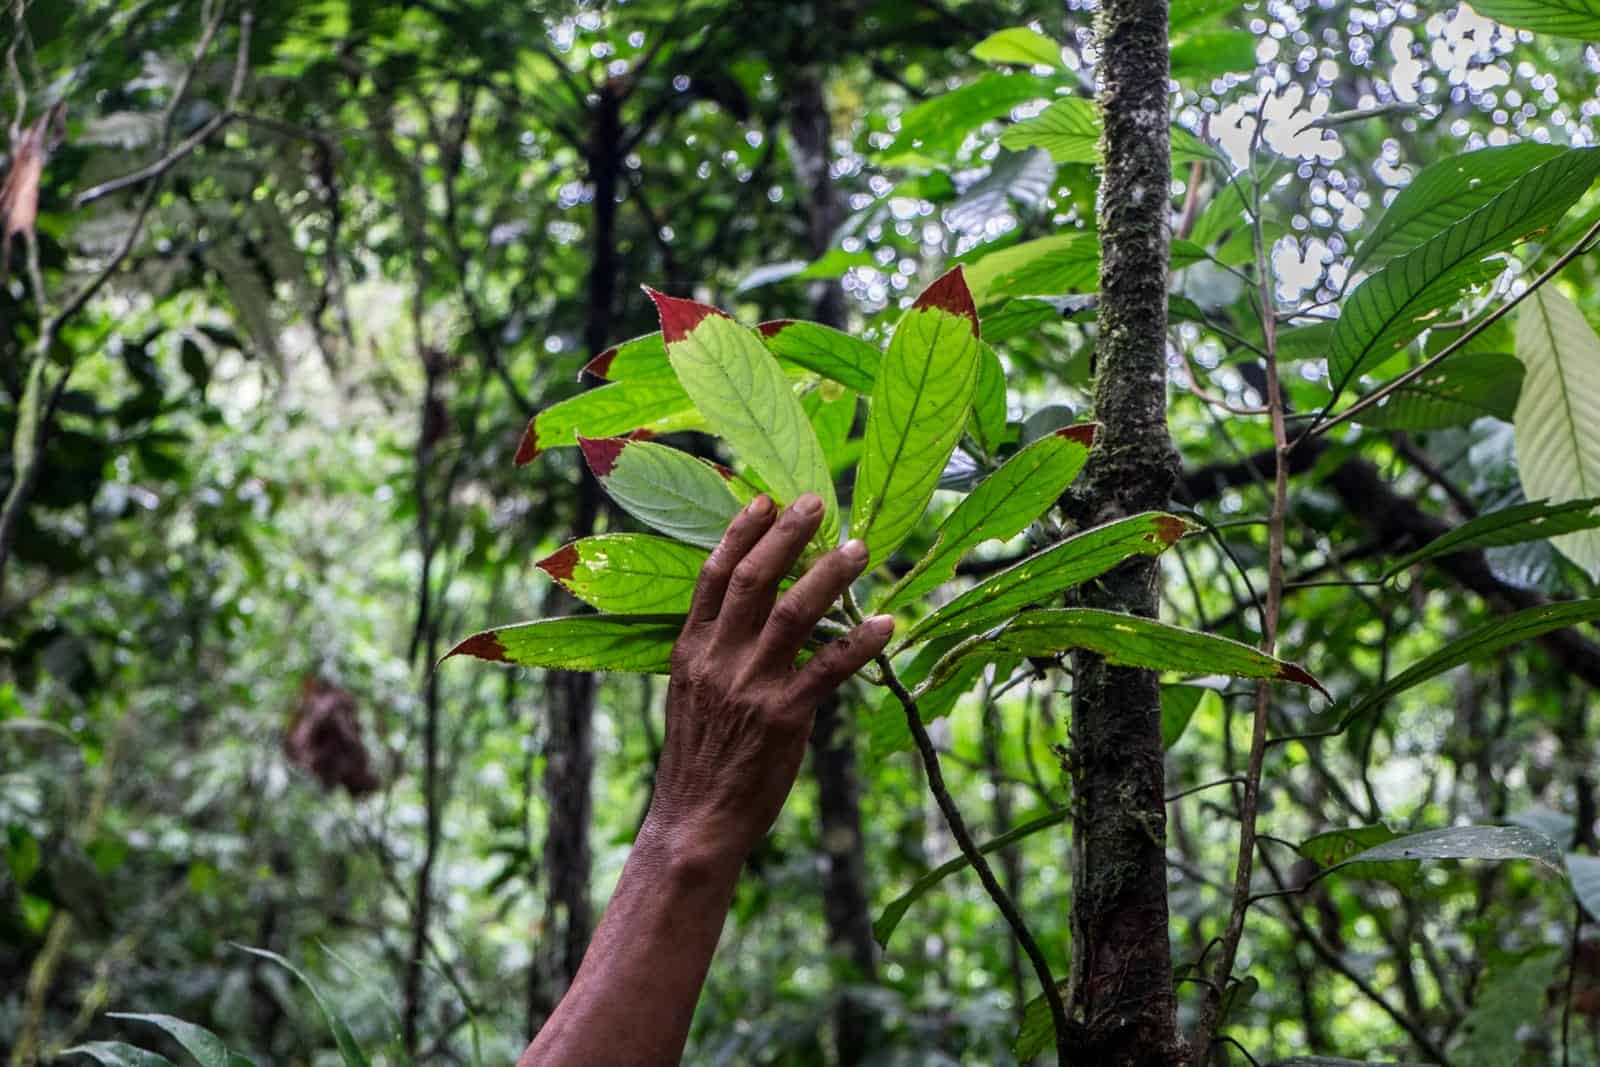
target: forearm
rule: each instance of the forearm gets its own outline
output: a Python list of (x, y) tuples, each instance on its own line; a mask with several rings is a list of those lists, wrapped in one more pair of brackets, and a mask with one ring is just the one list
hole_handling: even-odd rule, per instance
[(702, 836), (681, 826), (668, 828), (653, 818), (647, 819), (572, 986), (520, 1060), (518, 1067), (655, 1067), (679, 1062), (698, 996), (725, 919), (741, 864), (739, 857), (707, 846)]

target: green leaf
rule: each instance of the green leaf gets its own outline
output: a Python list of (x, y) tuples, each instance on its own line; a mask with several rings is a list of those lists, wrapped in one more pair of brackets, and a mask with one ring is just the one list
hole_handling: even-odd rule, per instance
[(1070, 97), (1056, 100), (1039, 115), (1011, 125), (1000, 137), (1000, 147), (1016, 151), (1035, 148), (1045, 149), (1057, 163), (1098, 163), (1101, 122), (1094, 102), (1086, 98)]
[(668, 359), (661, 333), (657, 331), (628, 340), (607, 349), (592, 359), (583, 367), (583, 373), (598, 379), (615, 382), (632, 381), (676, 382), (676, 376)]
[(668, 674), (672, 650), (683, 626), (682, 615), (644, 616), (585, 615), (532, 621), (485, 630), (464, 640), (448, 652), (443, 659), (465, 655), (489, 661), (549, 669)]
[(174, 1067), (171, 1061), (160, 1055), (122, 1042), (100, 1041), (83, 1044), (63, 1050), (61, 1056), (80, 1055), (89, 1056), (106, 1067)]
[(1394, 199), (1370, 234), (1358, 248), (1350, 270), (1382, 262), (1428, 242), (1434, 236), (1490, 202), (1533, 167), (1565, 151), (1558, 146), (1530, 142), (1451, 155), (1424, 168)]
[[(1504, 1067), (1525, 1062), (1522, 1034), (1527, 1026), (1540, 1030), (1549, 990), (1555, 981), (1562, 954), (1549, 947), (1540, 947), (1518, 961), (1500, 964), (1482, 980), (1471, 1009), (1463, 1021), (1464, 1040), (1452, 1050), (1452, 1063), (1464, 1067)], [(1539, 1056), (1547, 1063), (1554, 1061)]]
[(916, 600), (955, 576), (955, 568), (966, 554), (987, 541), (1009, 541), (1051, 508), (1082, 469), (1094, 442), (1094, 422), (1083, 422), (1046, 435), (1020, 451), (976, 486), (942, 523), (930, 549), (885, 596), (878, 612)]
[(1485, 281), (1499, 273), (1499, 265), (1483, 263), (1487, 256), (1507, 250), (1520, 241), (1555, 223), (1590, 186), (1600, 170), (1600, 150), (1572, 149), (1534, 168), (1481, 208), (1401, 257), (1364, 281), (1346, 302), (1334, 329), (1329, 364), (1335, 397), (1361, 374), (1385, 360), (1418, 336), (1441, 310), (1456, 301), (1466, 286)]
[(1600, 41), (1600, 4), (1593, 0), (1475, 0), (1471, 6), (1479, 14), (1511, 27), (1554, 36), (1586, 41)]
[(689, 396), (675, 379), (652, 379), (617, 383), (587, 390), (538, 412), (526, 427), (515, 457), (517, 466), (524, 465), (548, 449), (576, 445), (579, 437), (598, 438), (618, 436), (642, 430), (652, 433), (662, 433), (702, 427), (704, 423)]
[(834, 328), (808, 321), (784, 319), (760, 323), (757, 329), (768, 349), (779, 358), (842, 384), (859, 393), (870, 394), (883, 356), (875, 346)]
[(584, 439), (582, 445), (585, 460), (609, 497), (636, 519), (678, 540), (705, 548), (714, 548), (742, 504), (731, 488), (727, 473), (695, 457), (667, 446), (624, 438), (611, 438), (595, 441)]
[[(1024, 1007), (1023, 1017), (1013, 1042), (1012, 1051), (1018, 1063), (1027, 1064), (1053, 1045), (1055, 1040), (1054, 1025), (1049, 1003), (1044, 994), (1040, 993), (1029, 1000)], [(1058, 991), (1062, 997), (1068, 996), (1068, 983), (1059, 982)]]
[(1105, 572), (1135, 555), (1156, 556), (1197, 527), (1184, 520), (1164, 513), (1149, 512), (1118, 520), (1075, 534), (1033, 554), (977, 584), (913, 625), (902, 640), (902, 647), (939, 636), (969, 634), (998, 623), (1027, 606), (1044, 601)]
[(1061, 60), (1061, 47), (1054, 41), (1029, 27), (1017, 27), (997, 31), (969, 50), (973, 57), (992, 64), (1059, 67)]
[(969, 424), (971, 435), (986, 456), (995, 456), (1004, 442), (1007, 423), (1006, 385), (1005, 372), (998, 356), (988, 344), (980, 344), (980, 352), (977, 382)]
[(1161, 722), (1163, 749), (1170, 749), (1183, 735), (1204, 697), (1213, 691), (1205, 687), (1180, 684), (1169, 684), (1160, 687)]
[(1169, 22), (1170, 32), (1175, 33), (1209, 22), (1224, 13), (1241, 7), (1242, 0), (1174, 0), (1170, 7)]
[(1522, 826), (1461, 826), (1424, 831), (1394, 838), (1361, 851), (1347, 860), (1347, 864), (1371, 862), (1411, 862), (1470, 859), (1499, 861), (1531, 860), (1558, 872), (1564, 871), (1561, 848), (1545, 834)]
[[(1600, 496), (1600, 340), (1579, 309), (1552, 285), (1544, 285), (1524, 303), (1517, 322), (1516, 355), (1527, 371), (1514, 418), (1518, 470), (1525, 493), (1530, 499), (1546, 498), (1555, 505)], [(1591, 579), (1600, 582), (1600, 533), (1588, 529), (1551, 538), (1554, 547), (1588, 573)]]
[(1359, 1061), (1336, 1057), (1318, 1056), (1304, 1056), (1275, 1061), (1265, 1067), (1430, 1067), (1426, 1065), (1411, 1063), (1403, 1063), (1396, 1061), (1375, 1061), (1363, 1060)]
[(1051, 95), (1059, 81), (1026, 74), (987, 73), (959, 88), (942, 93), (916, 105), (903, 116), (897, 139), (883, 154), (882, 163), (890, 165), (910, 159), (948, 159), (954, 156), (967, 135), (989, 121), (1007, 115), (1019, 105)]
[(1087, 230), (1066, 232), (1025, 242), (987, 254), (966, 268), (968, 282), (978, 303), (985, 306), (1007, 297), (1092, 292), (1098, 284), (1099, 248), (1097, 233)]
[(698, 575), (708, 556), (705, 550), (651, 535), (622, 533), (593, 536), (569, 543), (536, 565), (573, 595), (601, 611), (622, 615), (688, 613)]
[(1419, 563), (1458, 551), (1507, 545), (1553, 537), (1561, 534), (1600, 527), (1600, 496), (1558, 504), (1539, 501), (1497, 510), (1465, 523), (1395, 562), (1386, 570), (1385, 579)]
[(1332, 830), (1314, 836), (1297, 847), (1299, 853), (1317, 864), (1323, 870), (1339, 869), (1342, 876), (1357, 878), (1373, 878), (1386, 881), (1403, 890), (1409, 890), (1417, 882), (1418, 870), (1414, 864), (1403, 862), (1371, 862), (1351, 864), (1352, 858), (1370, 848), (1395, 840), (1400, 836), (1382, 823), (1366, 826)]
[(1395, 392), (1375, 406), (1356, 416), (1356, 422), (1377, 428), (1424, 431), (1469, 424), (1479, 418), (1492, 417), (1511, 422), (1524, 379), (1524, 366), (1513, 356), (1504, 352), (1460, 352), (1451, 356), (1431, 372)]
[[(912, 904), (945, 879), (968, 868), (970, 864), (966, 858), (960, 855), (921, 875), (906, 892), (889, 903), (873, 923), (873, 934), (880, 946), (887, 947), (888, 940)], [(986, 855), (1022, 840), (1040, 831), (1064, 823), (1070, 814), (1069, 808), (1044, 813), (1024, 821), (998, 837), (979, 845), (978, 850), (981, 854)]]
[(222, 1040), (205, 1028), (170, 1015), (156, 1014), (108, 1013), (108, 1018), (145, 1022), (157, 1026), (166, 1032), (203, 1067), (230, 1067), (230, 1056)]
[(1173, 44), (1171, 50), (1171, 77), (1194, 82), (1207, 82), (1228, 73), (1253, 71), (1257, 65), (1258, 37), (1244, 30), (1223, 29), (1191, 34)]
[(1054, 656), (1073, 649), (1084, 649), (1102, 656), (1112, 665), (1198, 674), (1225, 674), (1233, 677), (1283, 679), (1325, 691), (1317, 680), (1297, 664), (1281, 661), (1240, 642), (1165, 624), (1160, 621), (1095, 609), (1073, 608), (1026, 611), (981, 640), (964, 640), (929, 677), (937, 677), (974, 655), (1043, 657)]
[(714, 432), (723, 438), (771, 491), (778, 504), (788, 504), (807, 491), (822, 498), (826, 511), (815, 542), (828, 545), (836, 538), (838, 529), (837, 502), (825, 456), (800, 404), (777, 361), (755, 333), (710, 306), (651, 292), (661, 317), (668, 356), (683, 387)]
[(1570, 853), (1565, 856), (1566, 871), (1575, 896), (1578, 901), (1592, 918), (1600, 917), (1600, 857)]
[(857, 394), (853, 390), (836, 386), (831, 391), (824, 386), (809, 391), (801, 397), (802, 406), (829, 463), (830, 469), (835, 474), (853, 464), (854, 460), (847, 448), (848, 435), (853, 424), (857, 406)]
[(887, 558), (905, 539), (923, 514), (967, 421), (976, 388), (980, 352), (977, 315), (960, 266), (935, 281), (902, 316), (889, 346), (872, 395), (855, 487), (850, 526), (851, 537), (863, 540), (869, 549), (869, 568)]
[(336, 1012), (317, 984), (283, 957), (270, 951), (243, 945), (237, 945), (243, 951), (274, 962), (283, 967), (296, 977), (311, 993), (321, 1011), (334, 1038), (345, 1067), (369, 1067), (368, 1061), (343, 1019)]
[(988, 172), (968, 186), (943, 212), (944, 221), (950, 227), (964, 233), (987, 236), (990, 223), (1019, 209), (1024, 211), (1037, 208), (1051, 196), (1057, 187), (1057, 166), (1046, 151), (1033, 150), (1025, 152), (1000, 151), (990, 163)]
[(1054, 306), (1042, 300), (1026, 298), (1007, 300), (996, 308), (986, 311), (981, 320), (981, 336), (987, 344), (997, 344), (1030, 331), (1041, 324), (1059, 319), (1062, 313)]
[(1353, 705), (1338, 720), (1338, 729), (1342, 729), (1374, 712), (1393, 696), (1462, 663), (1487, 660), (1502, 650), (1555, 630), (1600, 617), (1600, 599), (1586, 599), (1541, 605), (1496, 619), (1445, 645), (1437, 651), (1390, 678)]

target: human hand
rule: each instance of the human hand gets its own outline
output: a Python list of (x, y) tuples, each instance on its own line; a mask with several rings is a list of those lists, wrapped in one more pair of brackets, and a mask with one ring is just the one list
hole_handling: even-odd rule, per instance
[(798, 670), (793, 663), (821, 617), (862, 571), (868, 558), (865, 546), (854, 540), (820, 558), (779, 598), (779, 585), (820, 525), (824, 509), (818, 496), (806, 493), (778, 517), (769, 498), (759, 497), (736, 516), (702, 570), (688, 617), (674, 651), (668, 695), (666, 735), (645, 832), (665, 837), (678, 855), (736, 868), (770, 828), (792, 787), (804, 753), (817, 704), (884, 648), (893, 630), (892, 616), (874, 616), (820, 650)]

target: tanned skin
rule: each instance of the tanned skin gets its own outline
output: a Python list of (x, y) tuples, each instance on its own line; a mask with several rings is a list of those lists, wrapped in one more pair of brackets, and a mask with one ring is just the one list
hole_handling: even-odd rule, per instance
[(744, 861), (769, 829), (790, 793), (804, 754), (817, 704), (884, 648), (894, 627), (890, 616), (874, 616), (828, 645), (798, 670), (792, 664), (819, 620), (866, 565), (867, 549), (855, 540), (822, 557), (779, 598), (778, 589), (822, 521), (822, 501), (807, 493), (778, 516), (771, 500), (760, 496), (736, 517), (701, 572), (688, 618), (675, 648), (666, 705), (666, 734), (651, 807), (573, 984), (519, 1062), (517, 1067), (656, 1067), (679, 1063), (697, 1001)]

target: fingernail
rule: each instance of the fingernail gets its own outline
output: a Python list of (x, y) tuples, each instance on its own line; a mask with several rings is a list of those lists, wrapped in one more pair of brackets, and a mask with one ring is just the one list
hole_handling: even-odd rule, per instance
[(857, 565), (864, 563), (868, 557), (867, 546), (860, 539), (851, 539), (841, 546), (841, 551), (847, 560)]
[(747, 511), (751, 516), (758, 517), (764, 516), (772, 511), (772, 503), (771, 498), (763, 494), (758, 496), (747, 505)]
[(884, 614), (871, 617), (866, 622), (867, 627), (875, 634), (886, 636), (894, 631), (896, 621), (892, 615)]
[(820, 497), (812, 493), (806, 493), (797, 498), (790, 507), (797, 515), (808, 516), (814, 514), (822, 509), (822, 502)]

